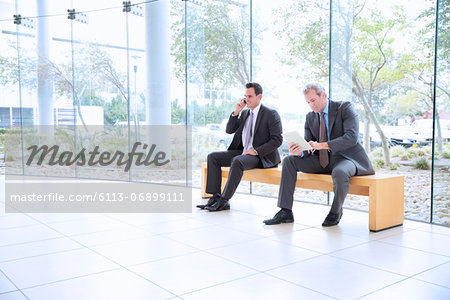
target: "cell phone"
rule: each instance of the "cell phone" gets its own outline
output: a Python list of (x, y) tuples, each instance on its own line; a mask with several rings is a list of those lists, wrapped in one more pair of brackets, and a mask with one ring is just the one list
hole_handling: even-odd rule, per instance
[(246, 100), (245, 99), (241, 100), (243, 101), (243, 103), (247, 104)]

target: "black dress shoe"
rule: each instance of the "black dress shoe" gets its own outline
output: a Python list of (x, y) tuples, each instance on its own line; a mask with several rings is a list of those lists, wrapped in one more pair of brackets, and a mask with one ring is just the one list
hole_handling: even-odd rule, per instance
[(282, 209), (277, 213), (276, 213), (274, 217), (263, 221), (266, 225), (274, 225), (282, 223), (290, 223), (294, 222), (294, 218), (293, 215), (292, 210), (288, 210)]
[(215, 212), (225, 210), (229, 210), (230, 208), (228, 201), (221, 197), (217, 199), (217, 200), (213, 205), (205, 207), (208, 211), (213, 212)]
[(340, 213), (336, 214), (337, 213), (329, 213), (326, 218), (322, 224), (322, 226), (326, 227), (338, 225), (343, 214), (343, 210), (341, 208)]
[(201, 209), (205, 209), (206, 207), (211, 206), (215, 203), (216, 203), (217, 199), (221, 197), (217, 194), (209, 198), (209, 199), (207, 203), (208, 204), (201, 205), (197, 205), (196, 207)]

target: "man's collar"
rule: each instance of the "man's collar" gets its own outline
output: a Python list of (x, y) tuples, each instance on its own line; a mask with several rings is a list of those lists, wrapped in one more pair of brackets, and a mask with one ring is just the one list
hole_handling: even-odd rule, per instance
[(257, 114), (259, 111), (261, 107), (261, 102), (260, 102), (257, 107), (255, 107), (253, 111), (251, 109), (250, 111), (254, 113), (252, 114)]
[[(327, 99), (327, 103), (324, 109), (323, 110), (324, 113), (327, 114), (328, 114), (329, 106), (329, 99)], [(320, 113), (319, 114), (320, 116)]]

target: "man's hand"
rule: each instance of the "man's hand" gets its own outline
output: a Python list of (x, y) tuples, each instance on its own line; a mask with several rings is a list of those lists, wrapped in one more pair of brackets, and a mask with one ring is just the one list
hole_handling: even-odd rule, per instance
[(257, 152), (253, 149), (249, 149), (242, 153), (242, 155), (251, 155), (256, 156), (257, 154)]
[(289, 143), (289, 149), (288, 147), (289, 153), (290, 153), (294, 155), (298, 155), (297, 156), (301, 155), (302, 150), (301, 152), (300, 147), (298, 144), (293, 143)]
[(245, 108), (246, 104), (243, 100), (245, 100), (245, 98), (244, 98), (240, 100), (236, 105), (235, 109), (233, 113), (233, 117), (234, 116), (240, 115), (238, 114)]
[[(314, 150), (320, 150), (324, 149), (328, 150), (330, 149), (328, 143), (326, 142), (321, 142), (321, 143), (313, 141), (309, 141), (311, 142), (308, 142)], [(311, 151), (310, 149), (309, 151)]]

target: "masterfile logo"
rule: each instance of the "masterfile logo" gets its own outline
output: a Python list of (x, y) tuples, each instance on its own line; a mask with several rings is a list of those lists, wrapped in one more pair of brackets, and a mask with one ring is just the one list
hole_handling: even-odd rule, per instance
[[(123, 152), (117, 150), (114, 154), (107, 151), (103, 152), (99, 152), (99, 145), (95, 146), (93, 151), (88, 152), (84, 147), (77, 155), (70, 151), (64, 151), (59, 154), (59, 146), (55, 145), (49, 148), (48, 144), (38, 147), (38, 145), (33, 145), (27, 148), (31, 153), (26, 163), (27, 167), (31, 165), (36, 157), (38, 158), (36, 164), (41, 166), (48, 154), (50, 156), (48, 164), (51, 166), (55, 165), (68, 166), (76, 164), (78, 166), (94, 166), (98, 165), (103, 166), (115, 165), (120, 166), (125, 165), (124, 171), (128, 172), (133, 162), (133, 160), (137, 166), (143, 165), (148, 166), (152, 164), (156, 166), (162, 166), (167, 164), (171, 161), (166, 158), (166, 152), (160, 151), (153, 155), (157, 144), (152, 144), (150, 147), (146, 144), (142, 144), (141, 142), (134, 142), (132, 149), (127, 155)], [(141, 145), (142, 150), (144, 151), (148, 148), (150, 149), (146, 152), (136, 152)], [(137, 159), (134, 161), (134, 157)]]

